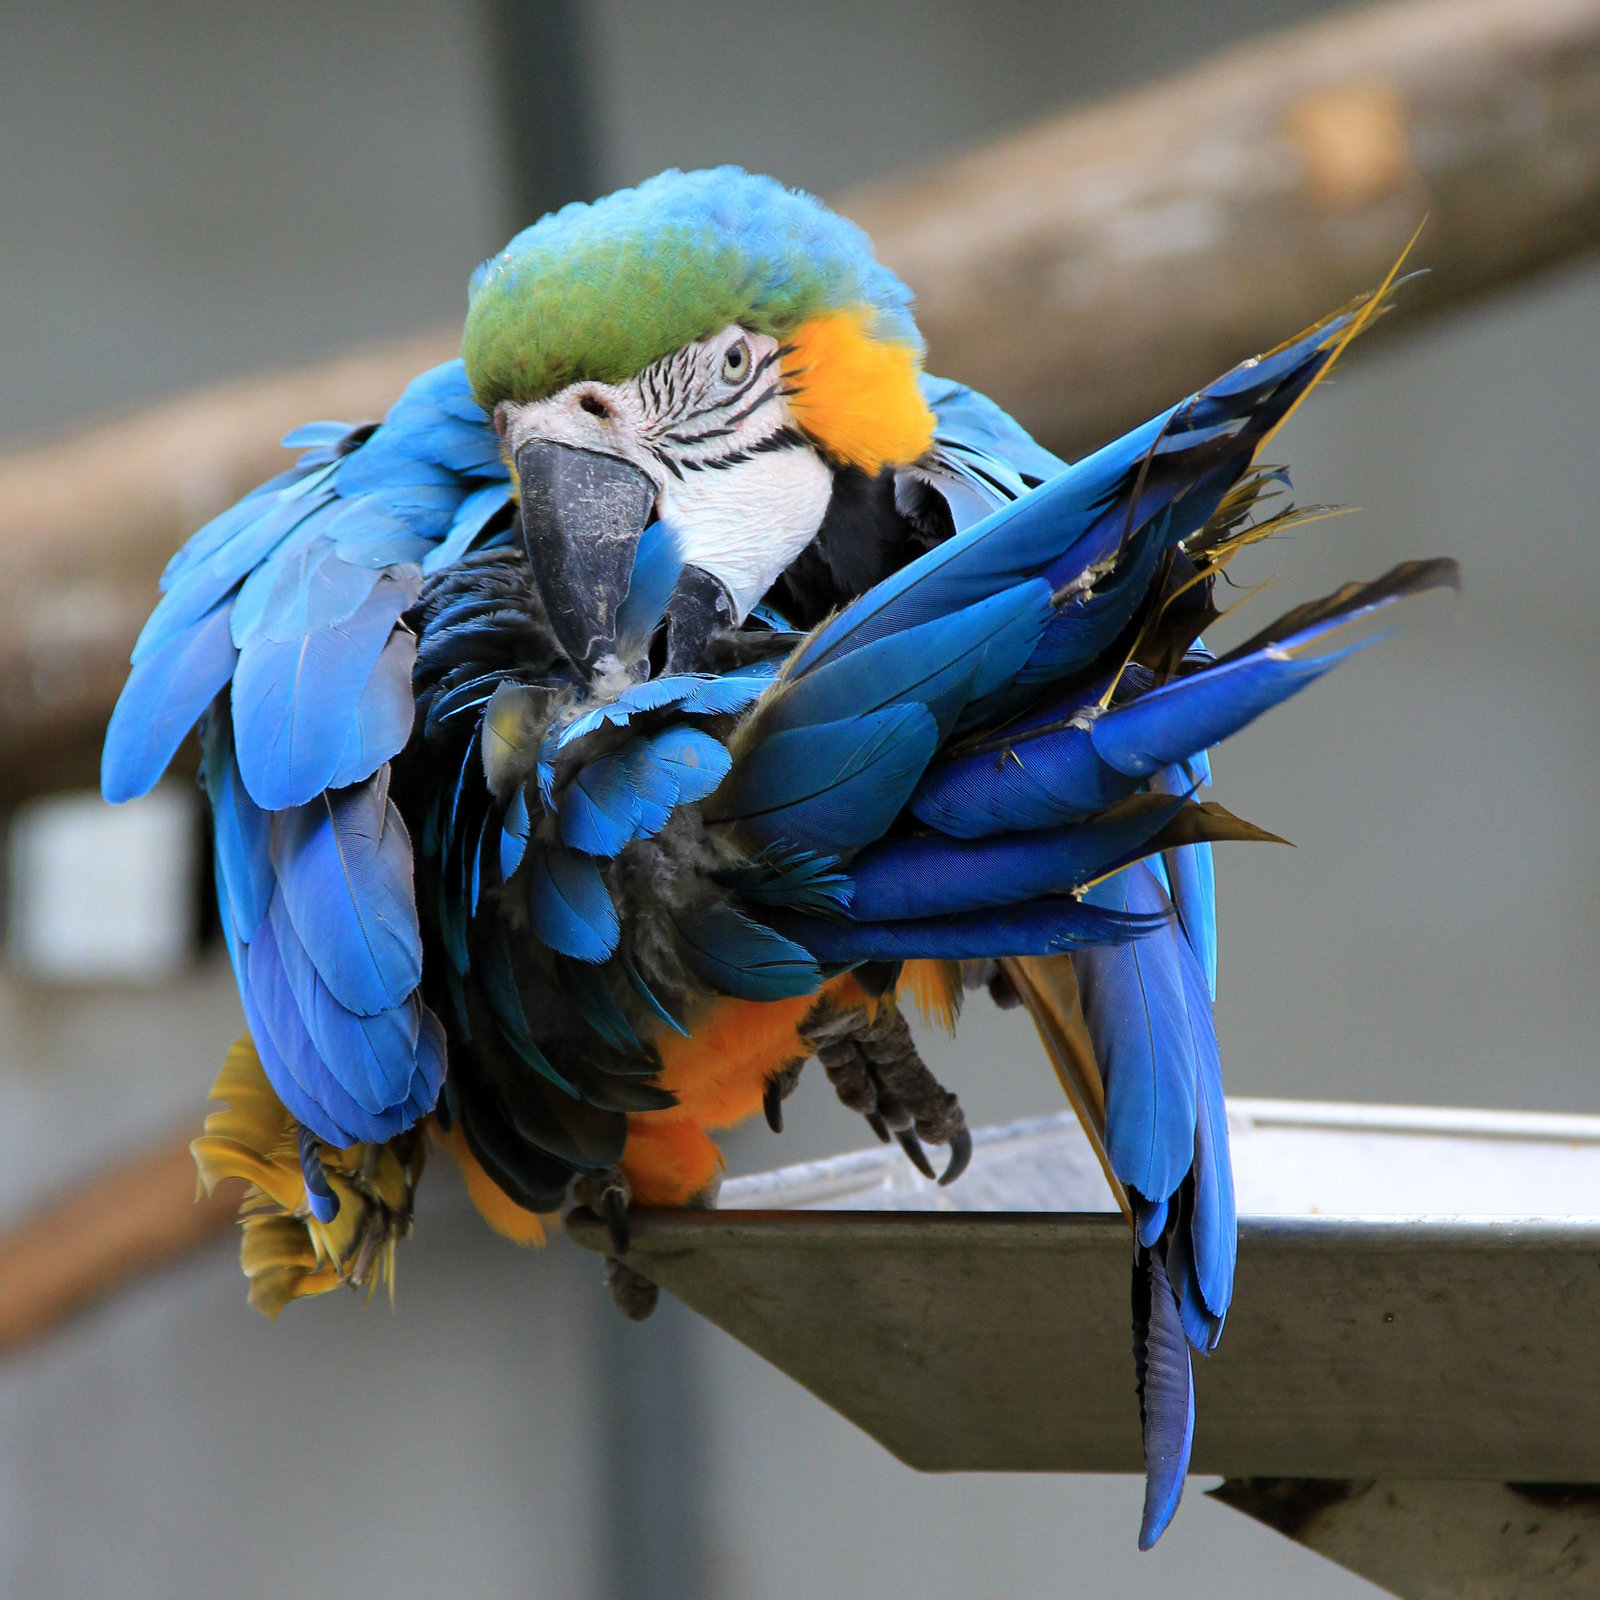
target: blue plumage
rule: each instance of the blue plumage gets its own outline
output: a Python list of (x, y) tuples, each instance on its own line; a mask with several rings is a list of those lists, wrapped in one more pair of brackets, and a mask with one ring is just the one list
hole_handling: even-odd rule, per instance
[(768, 687), (763, 679), (730, 675), (678, 674), (656, 678), (630, 687), (559, 729), (553, 730), (547, 742), (552, 754), (565, 750), (608, 725), (620, 728), (647, 714), (671, 711), (681, 715), (704, 717), (732, 715), (749, 708)]
[[(1164, 853), (1163, 859), (1169, 882), (1169, 890), (1187, 938), (1205, 974), (1210, 995), (1215, 1000), (1217, 977), (1217, 931), (1215, 909), (1215, 880), (1212, 847), (1208, 841), (1181, 846)], [(1203, 751), (1179, 767), (1170, 768), (1152, 775), (1150, 786), (1156, 792), (1171, 794), (1190, 793), (1211, 781), (1209, 760)]]
[(418, 595), (420, 562), (447, 545), (447, 560), (458, 559), (506, 504), (509, 484), (488, 419), (471, 400), (459, 362), (420, 376), (368, 440), (339, 424), (314, 424), (289, 436), (289, 445), (308, 450), (300, 462), (203, 528), (167, 565), (162, 597), (135, 649), (135, 666), (110, 729), (102, 768), (107, 798), (128, 799), (149, 789), (190, 727), (232, 680), (231, 707), (211, 713), (204, 740), (204, 775), (215, 818), (218, 894), (249, 1024), (269, 1076), (295, 1118), (331, 1145), (392, 1137), (431, 1109), (444, 1075), (444, 1034), (419, 999), (421, 945), (406, 827), (387, 795), (386, 766), (412, 733), (416, 640), (398, 620)]
[[(170, 563), (107, 737), (102, 788), (112, 800), (144, 793), (200, 718), (223, 930), (264, 1071), (299, 1129), (307, 1206), (325, 1221), (337, 1207), (317, 1146), (389, 1141), (434, 1108), (446, 1076), (446, 1030), (423, 1001), (424, 949), (460, 1064), (440, 1118), (458, 1122), (485, 1173), (520, 1205), (557, 1207), (574, 1172), (609, 1173), (623, 1152), (629, 1114), (666, 1108), (654, 1046), (715, 996), (760, 1002), (816, 995), (835, 970), (892, 985), (904, 960), (1001, 960), (1020, 993), (1027, 963), (1056, 973), (1085, 1026), (1105, 1092), (1103, 1147), (1134, 1220), (1136, 1352), (1148, 1477), (1141, 1545), (1153, 1543), (1176, 1510), (1193, 1438), (1190, 1346), (1214, 1347), (1233, 1293), (1235, 1208), (1212, 1000), (1217, 976), (1212, 838), (1251, 836), (1236, 818), (1190, 801), (1210, 775), (1205, 751), (1361, 647), (1318, 649), (1343, 624), (1448, 576), (1443, 564), (1413, 564), (1295, 611), (1218, 661), (1197, 646), (1222, 564), (1262, 529), (1243, 525), (1261, 485), (1253, 454), (1369, 312), (1357, 307), (1231, 374), (1072, 466), (1054, 457), (980, 394), (924, 376), (936, 429), (925, 457), (874, 482), (836, 481), (830, 525), (745, 622), (719, 611), (702, 657), (677, 652), (691, 633), (680, 534), (661, 519), (639, 526), (625, 595), (608, 594), (620, 667), (589, 683), (559, 647), (525, 496), (520, 508), (496, 432), (455, 361), (418, 376), (376, 429), (312, 423), (288, 436), (301, 461), (201, 530)], [(757, 210), (692, 219), (738, 254), (815, 216), (821, 265), (859, 285), (877, 329), (915, 346), (905, 293), (847, 225), (772, 184), (726, 173), (681, 176), (587, 214), (617, 224), (658, 203), (704, 208), (733, 180)], [(590, 222), (563, 211), (479, 274), (474, 301), (480, 344), (512, 326), (530, 266)], [(820, 295), (761, 257), (775, 281), (743, 284), (733, 298), (766, 316)], [(927, 550), (874, 588), (845, 570), (885, 527), (890, 551)], [(570, 284), (605, 339), (616, 309), (582, 272)], [(836, 586), (823, 604), (785, 581), (814, 558)], [(631, 682), (667, 656), (729, 666)], [(558, 387), (570, 353), (541, 347), (541, 372)], [(419, 915), (408, 817), (418, 826), (425, 915)], [(687, 468), (741, 466), (740, 451)]]
[(683, 571), (684, 561), (679, 541), (668, 523), (658, 519), (643, 531), (636, 553), (628, 591), (617, 613), (618, 652), (626, 659), (643, 652), (662, 617)]
[(298, 1154), (309, 1210), (318, 1221), (327, 1224), (338, 1215), (340, 1204), (338, 1197), (329, 1184), (314, 1135), (302, 1124), (298, 1130)]
[(992, 748), (932, 765), (910, 801), (914, 815), (929, 826), (959, 838), (972, 838), (1005, 831), (1042, 829), (1085, 818), (1129, 796), (1139, 782), (1115, 770), (1097, 754), (1089, 727), (1069, 720), (1074, 712), (1040, 718), (1044, 726), (1034, 731), (1024, 726)]
[(1146, 1492), (1139, 1536), (1139, 1549), (1150, 1550), (1170, 1523), (1180, 1501), (1192, 1449), (1195, 1414), (1191, 1361), (1173, 1292), (1158, 1253), (1148, 1250), (1135, 1270), (1135, 1352), (1146, 1467)]
[(292, 642), (343, 622), (358, 610), (382, 575), (380, 569), (344, 560), (335, 544), (320, 535), (314, 521), (271, 563), (258, 568), (241, 586), (230, 614), (230, 626), (236, 645), (258, 637), (274, 642)]
[(1187, 947), (1170, 916), (1170, 903), (1149, 868), (1141, 862), (1094, 891), (1095, 902), (1107, 910), (1161, 919), (1156, 931), (1135, 943), (1086, 950), (1075, 958), (1084, 1016), (1106, 1089), (1106, 1145), (1116, 1177), (1149, 1200), (1164, 1200), (1175, 1192), (1192, 1166), (1195, 1143), (1197, 1030), (1210, 1028), (1209, 1003), (1203, 1020), (1192, 1013), (1180, 963)]
[(237, 938), (248, 943), (266, 915), (276, 881), (269, 855), (271, 816), (257, 807), (244, 788), (224, 726), (219, 721), (208, 724), (202, 741), (203, 759), (202, 772), (212, 812), (216, 862), (222, 886), (218, 899)]
[(1095, 751), (1116, 772), (1143, 779), (1231, 736), (1268, 709), (1302, 689), (1370, 641), (1364, 641), (1324, 656), (1307, 659), (1282, 658), (1277, 652), (1261, 651), (1242, 659), (1219, 663), (1143, 696), (1095, 721), (1091, 731)]
[(857, 855), (850, 868), (853, 890), (850, 907), (852, 916), (868, 921), (943, 915), (1074, 891), (1117, 864), (1158, 833), (1184, 803), (1181, 795), (1168, 806), (1136, 811), (1131, 815), (1056, 829), (961, 841), (937, 835), (881, 843)]
[(413, 892), (411, 844), (405, 825), (382, 780), (334, 793), (273, 817), (270, 853), (289, 917), (321, 977), (340, 1004), (361, 1015), (373, 1016), (401, 1004), (416, 988), (421, 979), (422, 945)]
[(247, 1021), (251, 1005), (258, 1009), (276, 1058), (262, 1054), (262, 1061), (277, 1093), (295, 1111), (296, 1117), (329, 1143), (342, 1147), (358, 1141), (382, 1142), (403, 1130), (410, 1120), (401, 1106), (371, 1113), (356, 1100), (335, 1069), (318, 1051), (300, 1009), (269, 915), (248, 948)]
[(650, 791), (670, 780), (675, 790), (674, 799), (668, 804), (689, 804), (705, 800), (715, 793), (731, 767), (731, 757), (724, 743), (697, 729), (685, 727), (669, 729), (634, 747), (632, 752), (636, 786), (644, 790), (641, 773), (657, 775)]
[(627, 751), (619, 751), (584, 765), (566, 789), (559, 804), (558, 816), (561, 839), (570, 848), (594, 856), (615, 857), (634, 836), (639, 809)]
[[(1213, 1035), (1197, 1058), (1197, 1108), (1193, 1216), (1191, 1239), (1197, 1283), (1204, 1306), (1214, 1320), (1201, 1347), (1207, 1349), (1215, 1347), (1232, 1295), (1237, 1246), (1235, 1193), (1219, 1052)], [(1209, 993), (1196, 988), (1192, 974), (1186, 972), (1192, 1014), (1198, 1015)]]
[[(380, 583), (351, 618), (284, 643), (253, 636), (240, 650), (233, 686), (234, 735), (241, 773), (257, 803), (274, 811), (305, 804), (331, 786), (340, 768), (371, 675), (378, 666), (399, 616), (415, 597), (415, 585), (387, 579)], [(398, 753), (398, 747), (382, 751), (378, 764)]]
[(420, 1023), (420, 1005), (411, 997), (374, 1015), (361, 1015), (340, 1004), (322, 978), (292, 923), (281, 889), (271, 901), (269, 914), (273, 941), (309, 1040), (318, 1057), (335, 1071), (341, 1085), (364, 1111), (378, 1115), (407, 1100)]
[(552, 1064), (535, 1040), (526, 1015), (509, 954), (503, 939), (492, 938), (483, 942), (474, 974), (480, 984), (502, 1038), (520, 1060), (538, 1076), (575, 1099), (579, 1096), (575, 1085)]
[(689, 965), (715, 991), (747, 1000), (768, 1001), (814, 993), (821, 983), (820, 971), (808, 950), (729, 907), (713, 907), (697, 918), (678, 921)]
[(525, 789), (518, 785), (510, 800), (502, 825), (499, 860), (500, 872), (503, 879), (509, 879), (519, 868), (527, 848), (531, 827), (531, 819)]
[(162, 775), (184, 738), (232, 674), (237, 656), (230, 636), (226, 609), (217, 607), (166, 640), (135, 664), (108, 727), (102, 758), (102, 791), (108, 800), (119, 803), (147, 792)]
[(1099, 945), (1120, 944), (1146, 936), (1154, 924), (1146, 917), (1091, 905), (1067, 896), (1024, 901), (956, 915), (881, 922), (843, 921), (774, 908), (767, 915), (779, 930), (828, 965), (846, 965), (862, 961), (945, 960), (978, 960), (1002, 956), (1055, 955)]
[(893, 706), (867, 715), (777, 732), (754, 747), (735, 768), (714, 801), (716, 819), (736, 823), (759, 845), (780, 842), (821, 853), (837, 854), (870, 842), (884, 833), (905, 804), (937, 746), (938, 728), (933, 716), (919, 704)]
[(1021, 584), (950, 615), (880, 637), (860, 647), (839, 653), (816, 669), (798, 669), (768, 710), (764, 726), (774, 732), (863, 715), (897, 704), (918, 703), (926, 707), (945, 734), (968, 704), (1010, 681), (1029, 658), (1051, 617), (1051, 591), (1040, 581)]
[(605, 960), (615, 950), (620, 930), (617, 913), (597, 865), (591, 857), (554, 845), (538, 851), (530, 865), (528, 907), (535, 935), (551, 949), (582, 961), (597, 962)]

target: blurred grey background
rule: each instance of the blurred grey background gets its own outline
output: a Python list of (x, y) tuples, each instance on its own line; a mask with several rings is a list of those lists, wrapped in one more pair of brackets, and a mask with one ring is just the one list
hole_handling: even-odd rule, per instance
[[(969, 1594), (1352, 1597), (1377, 1591), (1197, 1494), (1154, 1554), (1135, 1554), (1140, 1486), (1131, 1479), (917, 1476), (735, 1344), (672, 1305), (641, 1329), (614, 1316), (591, 1261), (564, 1244), (524, 1254), (486, 1234), (443, 1166), (431, 1175), (394, 1310), (336, 1297), (290, 1308), (276, 1327), (248, 1312), (231, 1241), (142, 1285), (0, 1368), (0, 1596), (433, 1595), (762, 1600)], [(545, 204), (639, 179), (662, 167), (733, 160), (825, 192), (932, 157), (1313, 11), (1304, 0), (861, 1), (761, 8), (718, 0), (231, 2), (14, 0), (0, 11), (0, 443), (41, 436), (188, 386), (457, 317), (470, 268)], [(1360, 507), (1253, 555), (1247, 579), (1277, 578), (1247, 619), (1412, 555), (1454, 554), (1466, 568), (1464, 595), (1415, 607), (1388, 640), (1219, 753), (1217, 797), (1299, 848), (1221, 847), (1221, 1034), (1230, 1089), (1240, 1094), (1600, 1111), (1595, 1042), (1600, 850), (1589, 820), (1600, 771), (1594, 509), (1600, 498), (1600, 268), (1566, 269), (1355, 356), (1276, 443), (1304, 498)], [(199, 1116), (208, 1083), (241, 1022), (225, 960), (163, 945), (141, 982), (54, 984), (18, 910), (29, 893), (95, 914), (92, 881), (34, 884), (72, 816), (15, 818), (10, 855), (12, 975), (0, 985), (0, 1218), (8, 1219), (109, 1155)], [(1057, 1092), (1026, 1026), (983, 1005), (929, 1055), (979, 1123), (1058, 1108)], [(728, 1142), (734, 1172), (827, 1154), (870, 1138), (813, 1073), (791, 1105), (789, 1134), (743, 1131)], [(171, 933), (134, 927), (123, 942), (148, 951)], [(148, 840), (172, 839), (171, 812), (156, 808)]]

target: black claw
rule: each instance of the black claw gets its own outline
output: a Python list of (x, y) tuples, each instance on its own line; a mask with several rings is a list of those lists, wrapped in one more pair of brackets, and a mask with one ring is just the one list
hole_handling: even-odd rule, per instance
[(919, 1140), (914, 1132), (908, 1129), (897, 1132), (895, 1136), (904, 1151), (921, 1174), (931, 1180), (935, 1178), (935, 1173)]
[(890, 1140), (890, 1133), (882, 1118), (874, 1112), (864, 1114), (866, 1121), (881, 1143), (887, 1144)]
[(767, 1079), (763, 1097), (763, 1108), (769, 1128), (775, 1133), (782, 1133), (784, 1124), (782, 1105), (783, 1100), (782, 1085), (777, 1077)]
[(614, 1251), (619, 1256), (627, 1254), (630, 1238), (627, 1199), (620, 1188), (611, 1188), (606, 1190), (602, 1198), (606, 1222)]
[(606, 1281), (617, 1308), (632, 1321), (645, 1321), (656, 1310), (659, 1294), (657, 1286), (618, 1260), (608, 1257), (605, 1263)]
[(938, 1180), (940, 1186), (947, 1186), (960, 1178), (969, 1165), (973, 1150), (973, 1141), (970, 1131), (963, 1126), (949, 1140), (950, 1155), (946, 1170)]

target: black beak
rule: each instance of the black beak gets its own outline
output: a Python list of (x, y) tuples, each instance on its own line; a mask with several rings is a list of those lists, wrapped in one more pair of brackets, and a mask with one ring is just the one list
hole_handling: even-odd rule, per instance
[(616, 651), (617, 609), (628, 595), (640, 536), (651, 517), (657, 488), (643, 472), (616, 456), (549, 441), (533, 440), (516, 450), (523, 534), (529, 560), (552, 627), (569, 658), (588, 677), (603, 657)]

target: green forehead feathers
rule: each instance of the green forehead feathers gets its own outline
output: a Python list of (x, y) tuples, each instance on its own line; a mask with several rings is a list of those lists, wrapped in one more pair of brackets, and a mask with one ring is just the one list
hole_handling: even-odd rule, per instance
[(671, 171), (592, 203), (568, 205), (524, 230), (472, 276), (462, 354), (475, 396), (488, 409), (502, 399), (537, 400), (579, 379), (619, 382), (672, 351), (736, 322), (756, 332), (780, 337), (821, 312), (852, 307), (869, 311), (877, 338), (921, 350), (922, 342), (910, 313), (911, 292), (875, 258), (865, 232), (805, 194), (732, 166), (688, 173)]

